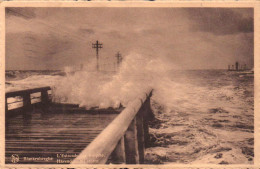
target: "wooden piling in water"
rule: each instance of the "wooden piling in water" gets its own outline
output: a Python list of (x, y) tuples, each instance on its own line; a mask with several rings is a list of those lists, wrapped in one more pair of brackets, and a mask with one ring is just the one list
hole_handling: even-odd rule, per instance
[(146, 102), (143, 108), (143, 122), (144, 138), (144, 145), (146, 149), (149, 145), (149, 125), (148, 127), (149, 119), (149, 111), (146, 104), (148, 103)]
[(111, 162), (115, 164), (124, 164), (126, 163), (126, 159), (125, 144), (125, 140), (123, 136), (119, 141), (114, 151), (112, 152), (111, 157)]
[(134, 118), (130, 125), (125, 133), (125, 148), (126, 160), (126, 164), (138, 164), (140, 163), (139, 158), (138, 143), (136, 122), (136, 118)]
[(144, 162), (144, 153), (145, 149), (144, 140), (144, 132), (143, 117), (143, 108), (140, 109), (136, 117), (136, 121), (137, 135), (138, 144), (139, 160), (140, 164), (143, 164)]

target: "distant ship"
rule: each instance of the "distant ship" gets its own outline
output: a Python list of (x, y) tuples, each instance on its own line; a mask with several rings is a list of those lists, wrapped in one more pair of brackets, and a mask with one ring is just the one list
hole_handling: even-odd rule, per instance
[(242, 65), (243, 64), (239, 64), (239, 62), (236, 62), (235, 64), (235, 68), (234, 65), (228, 65), (228, 71), (248, 71), (251, 69), (248, 69), (246, 64)]
[(234, 67), (234, 65), (228, 65), (228, 71), (234, 71), (238, 73), (239, 75), (240, 77), (240, 75), (243, 76), (245, 75), (250, 76), (254, 75), (254, 68), (250, 69), (248, 69), (246, 64), (242, 65), (242, 63), (240, 66), (239, 62), (236, 62)]

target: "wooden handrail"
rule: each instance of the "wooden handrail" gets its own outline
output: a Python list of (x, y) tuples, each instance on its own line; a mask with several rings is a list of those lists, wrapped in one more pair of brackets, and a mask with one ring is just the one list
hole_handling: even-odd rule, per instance
[[(41, 94), (40, 99), (41, 97), (41, 103), (47, 105), (49, 102), (48, 90), (52, 90), (51, 89), (48, 85), (47, 87), (43, 87), (30, 89), (21, 90), (17, 91), (7, 92), (5, 95), (5, 106), (6, 112), (8, 111), (8, 107), (9, 103), (7, 102), (7, 98), (20, 96), (23, 98), (22, 103), (23, 101), (24, 114), (27, 110), (29, 112), (31, 110), (32, 106), (31, 97), (30, 95), (34, 93), (40, 92)], [(19, 106), (18, 108), (20, 108)]]
[(127, 130), (141, 108), (144, 102), (151, 97), (151, 94), (152, 90), (148, 90), (148, 91), (138, 98), (128, 104), (124, 110), (101, 132), (79, 155), (70, 163), (75, 164), (105, 164), (107, 161), (109, 157), (116, 147), (121, 138), (124, 137), (125, 134)]
[(5, 97), (11, 97), (22, 96), (26, 94), (30, 94), (39, 92), (48, 90), (52, 90), (51, 89), (48, 85), (47, 87), (42, 87), (38, 88), (28, 89), (16, 91), (7, 92), (5, 95), (7, 96)]

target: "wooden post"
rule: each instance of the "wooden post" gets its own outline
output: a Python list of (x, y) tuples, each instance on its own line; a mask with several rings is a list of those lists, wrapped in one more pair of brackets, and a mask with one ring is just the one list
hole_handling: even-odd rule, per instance
[(148, 97), (145, 104), (143, 105), (147, 108), (149, 119), (149, 121), (154, 120), (155, 117), (151, 108), (151, 100), (150, 102), (151, 98), (150, 97), (152, 96)]
[(144, 135), (144, 142), (145, 148), (149, 147), (149, 138), (150, 140), (149, 133), (149, 128), (147, 120), (145, 120), (143, 121)]
[(24, 93), (22, 97), (23, 97), (23, 110), (22, 108), (23, 112), (22, 110), (23, 114), (23, 124), (25, 125), (22, 125), (26, 128), (25, 126), (29, 126), (27, 125), (31, 123), (32, 115), (31, 116), (32, 107), (30, 94), (31, 93), (27, 92), (25, 93)]
[(115, 164), (123, 164), (121, 163), (125, 164), (126, 162), (125, 146), (125, 141), (123, 136), (119, 141), (114, 151), (112, 152), (111, 157), (111, 162)]
[(42, 90), (41, 93), (41, 100), (42, 104), (48, 104), (49, 102), (48, 90)]
[(8, 106), (7, 97), (5, 97), (5, 119), (6, 117), (5, 124), (5, 132), (8, 133), (10, 129), (9, 125), (10, 123), (8, 119), (7, 121), (8, 114), (9, 116), (8, 111)]
[(144, 144), (145, 148), (149, 147), (149, 138), (150, 140), (149, 135), (149, 128), (148, 124), (149, 118), (149, 111), (146, 105), (147, 103), (146, 101), (143, 106), (143, 123), (144, 139)]
[(5, 97), (5, 112), (6, 114), (8, 110), (8, 106), (7, 97)]
[(42, 111), (41, 115), (44, 119), (45, 116), (47, 111), (48, 113), (49, 109), (49, 104), (50, 100), (49, 99), (48, 90), (42, 90), (41, 93), (41, 105), (42, 109), (41, 113)]
[(24, 112), (25, 114), (29, 113), (32, 109), (31, 100), (30, 93), (24, 93), (23, 98), (23, 104)]
[(143, 120), (143, 111), (144, 111), (143, 107), (142, 107), (137, 114), (136, 118), (137, 128), (137, 132), (138, 144), (139, 160), (140, 164), (143, 164), (144, 162), (144, 154), (145, 150), (144, 141), (144, 135)]
[(144, 138), (145, 148), (149, 147), (150, 138), (149, 133), (149, 121), (153, 120), (155, 118), (151, 108), (150, 99), (150, 98), (152, 94), (151, 92), (150, 95), (144, 103), (143, 106), (144, 111), (142, 112), (144, 113), (143, 116), (143, 120), (144, 134)]
[(126, 164), (139, 164), (139, 159), (138, 146), (137, 135), (136, 122), (136, 118), (134, 118), (130, 125), (125, 134), (125, 146), (126, 160)]

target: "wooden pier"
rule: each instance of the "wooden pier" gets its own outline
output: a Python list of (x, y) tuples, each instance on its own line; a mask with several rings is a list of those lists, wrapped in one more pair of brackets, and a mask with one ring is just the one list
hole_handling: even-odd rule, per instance
[[(98, 109), (92, 110), (85, 110), (77, 105), (69, 104), (59, 104), (51, 102), (50, 91), (51, 87), (43, 87), (34, 89), (11, 92), (6, 93), (6, 135), (5, 139), (6, 145), (6, 164), (16, 163), (21, 164), (99, 164), (113, 163), (118, 164), (122, 163), (129, 164), (140, 164), (144, 163), (144, 156), (145, 148), (149, 140), (149, 132), (148, 123), (153, 117), (150, 105), (151, 90), (147, 91), (144, 95), (129, 103), (125, 108), (117, 109), (108, 109), (102, 110)], [(20, 101), (24, 105), (16, 109), (9, 110), (8, 106), (14, 103), (8, 103), (8, 98), (18, 97), (20, 97)], [(32, 105), (33, 93), (41, 93), (38, 98), (39, 102)]]

